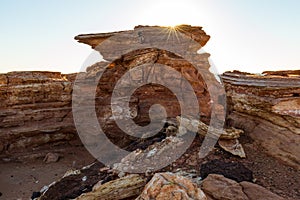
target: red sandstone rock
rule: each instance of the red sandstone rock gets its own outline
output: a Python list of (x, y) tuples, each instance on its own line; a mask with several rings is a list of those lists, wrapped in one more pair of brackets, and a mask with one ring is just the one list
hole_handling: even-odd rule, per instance
[(58, 72), (36, 72), (12, 72), (0, 75), (0, 138), (4, 151), (7, 152), (23, 151), (26, 147), (36, 147), (43, 144), (57, 142), (63, 140), (71, 140), (76, 132), (73, 123), (71, 111), (71, 101), (72, 83), (66, 77), (66, 76)]
[(233, 126), (243, 129), (258, 143), (264, 148), (267, 153), (300, 170), (300, 97), (300, 82), (299, 71), (288, 71), (270, 72), (260, 75), (245, 73), (240, 72), (225, 72), (222, 76), (227, 92), (227, 101), (229, 112), (228, 118)]

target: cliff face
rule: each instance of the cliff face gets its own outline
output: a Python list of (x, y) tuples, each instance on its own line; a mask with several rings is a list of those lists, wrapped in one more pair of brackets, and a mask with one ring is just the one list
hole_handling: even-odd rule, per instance
[(299, 168), (300, 160), (300, 75), (300, 71), (289, 71), (265, 72), (261, 75), (236, 72), (225, 72), (222, 76), (226, 88), (228, 101), (229, 113), (228, 118), (230, 124), (236, 127), (244, 129), (247, 133), (267, 151), (267, 153), (280, 159), (292, 166)]
[(71, 109), (71, 102), (72, 82), (68, 78), (69, 75), (64, 75), (58, 72), (12, 72), (0, 75), (0, 152), (6, 152), (23, 151), (29, 147), (37, 147), (42, 144), (59, 142), (59, 141), (72, 139), (76, 133), (73, 123)]

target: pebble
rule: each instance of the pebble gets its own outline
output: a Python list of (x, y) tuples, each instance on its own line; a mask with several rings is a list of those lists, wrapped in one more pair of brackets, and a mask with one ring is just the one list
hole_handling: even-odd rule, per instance
[(83, 176), (85, 177), (82, 177), (82, 181), (85, 182), (87, 180), (87, 176)]
[(46, 163), (53, 163), (58, 162), (59, 158), (59, 155), (56, 153), (47, 153), (43, 161)]

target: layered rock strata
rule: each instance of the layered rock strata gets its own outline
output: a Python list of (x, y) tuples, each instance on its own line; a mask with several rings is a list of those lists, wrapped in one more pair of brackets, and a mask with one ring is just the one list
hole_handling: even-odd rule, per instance
[(33, 148), (41, 145), (74, 139), (76, 132), (73, 122), (71, 110), (72, 75), (65, 75), (58, 72), (12, 72), (5, 74), (0, 74), (0, 152), (8, 152), (23, 151), (28, 148)]
[[(165, 43), (170, 42), (172, 46), (176, 46), (175, 51), (179, 49), (186, 49), (191, 51), (191, 55), (196, 53), (208, 41), (209, 36), (205, 34), (201, 27), (194, 27), (186, 25), (182, 25), (173, 30), (168, 27), (157, 27), (139, 26), (131, 31), (127, 31), (107, 33), (79, 35), (75, 37), (78, 41), (89, 45), (94, 49), (100, 52), (105, 60), (97, 63), (87, 68), (87, 72), (80, 75), (77, 80), (79, 91), (74, 104), (79, 107), (88, 107), (92, 104), (89, 100), (95, 98), (95, 103), (97, 118), (103, 131), (109, 133), (107, 135), (112, 142), (123, 148), (131, 144), (135, 139), (117, 126), (116, 120), (127, 118), (131, 118), (136, 124), (144, 126), (150, 123), (149, 112), (152, 105), (159, 104), (165, 108), (168, 118), (174, 118), (181, 114), (182, 104), (189, 105), (184, 108), (192, 112), (196, 109), (192, 105), (189, 94), (194, 92), (196, 99), (196, 103), (200, 110), (200, 119), (206, 123), (210, 122), (211, 114), (214, 109), (214, 117), (221, 119), (224, 114), (224, 108), (218, 104), (218, 97), (226, 94), (221, 92), (222, 88), (213, 75), (209, 70), (210, 66), (208, 53), (197, 54), (197, 62), (201, 69), (199, 70), (190, 62), (176, 53), (169, 51), (168, 47)], [(156, 83), (146, 84), (136, 89), (132, 95), (127, 90), (126, 86), (131, 87), (136, 86), (140, 83), (149, 79), (154, 80), (158, 82), (162, 81), (171, 87), (164, 86)], [(129, 107), (117, 105), (118, 102), (112, 102), (112, 95), (116, 90), (118, 94), (125, 94), (120, 98), (120, 102), (125, 98), (130, 98)], [(84, 132), (90, 130), (89, 135), (98, 135), (89, 129), (89, 121), (86, 121), (87, 126), (81, 127)], [(180, 99), (172, 92), (172, 88), (180, 89)], [(125, 86), (117, 91), (116, 87), (116, 86), (121, 79)], [(116, 103), (118, 112), (113, 115), (111, 107)], [(175, 72), (168, 71), (159, 66), (170, 66)], [(186, 88), (182, 79), (185, 79), (191, 86), (190, 90)], [(80, 118), (78, 123), (84, 124), (86, 117)], [(79, 110), (85, 112), (87, 117), (90, 112), (86, 108)], [(93, 146), (94, 139), (86, 139), (87, 143), (91, 142), (91, 146)], [(185, 41), (182, 37), (188, 37), (188, 41), (193, 41), (191, 44)], [(214, 100), (211, 99), (210, 91), (214, 91)], [(93, 94), (95, 84), (98, 84), (95, 94)], [(178, 78), (174, 74), (179, 73), (182, 77)], [(90, 98), (81, 94), (91, 94)], [(122, 79), (128, 72), (129, 74), (126, 79)], [(130, 126), (131, 131), (135, 132), (134, 127)], [(158, 45), (162, 45), (165, 48), (160, 49)], [(141, 66), (147, 66), (144, 68), (138, 68)], [(181, 42), (177, 41), (178, 37)]]
[[(152, 68), (154, 72), (148, 72), (148, 75), (155, 74), (160, 74), (164, 80), (168, 80), (168, 83), (176, 88), (182, 84), (182, 80), (175, 77), (167, 71), (157, 71), (155, 65), (165, 65), (170, 67), (180, 74), (191, 85), (200, 109), (200, 119), (209, 124), (212, 107), (212, 103), (207, 83), (216, 81), (214, 76), (208, 70), (210, 66), (207, 53), (199, 54), (198, 60), (205, 73), (205, 82), (202, 73), (193, 67), (187, 60), (172, 52), (162, 49), (149, 47), (150, 42), (148, 38), (159, 40), (163, 43), (167, 40), (171, 39), (180, 45), (177, 49), (191, 48), (193, 53), (206, 44), (210, 37), (201, 28), (187, 25), (182, 25), (172, 29), (165, 27), (159, 27), (139, 26), (130, 31), (81, 35), (74, 37), (80, 42), (85, 43), (98, 50), (106, 61), (99, 62), (87, 68), (85, 73), (65, 75), (58, 72), (13, 72), (0, 75), (0, 101), (0, 152), (10, 153), (40, 146), (46, 144), (70, 140), (76, 135), (76, 131), (73, 120), (73, 115), (71, 111), (73, 86), (77, 75), (77, 83), (84, 82), (87, 87), (81, 87), (82, 101), (89, 102), (89, 95), (95, 99), (95, 108), (98, 120), (102, 128), (111, 141), (123, 148), (131, 144), (136, 139), (127, 134), (116, 125), (111, 108), (111, 96), (117, 81), (129, 70), (145, 64)], [(186, 87), (182, 86), (181, 97), (181, 102), (176, 97), (169, 88), (156, 84), (149, 84), (137, 89), (130, 98), (130, 108), (126, 110), (121, 107), (120, 116), (130, 115), (137, 125), (145, 125), (149, 123), (149, 109), (154, 104), (159, 104), (164, 107), (169, 118), (174, 118), (181, 114), (180, 103), (188, 105), (190, 100), (188, 94), (192, 91), (185, 91)], [(120, 45), (127, 45), (128, 41), (123, 39), (133, 34), (138, 33), (128, 42), (142, 44), (141, 48), (119, 55), (118, 49)], [(145, 71), (136, 71), (131, 73), (129, 82), (133, 84), (145, 79)], [(188, 45), (177, 41), (180, 34), (194, 42)], [(123, 33), (122, 40), (107, 40)], [(96, 95), (92, 96), (95, 89), (90, 86), (96, 84)], [(104, 72), (101, 79), (97, 80), (100, 72)], [(88, 132), (92, 127), (88, 126), (83, 129)], [(108, 44), (99, 47), (106, 40)], [(193, 111), (193, 106), (186, 109)], [(88, 118), (91, 112), (86, 112)], [(221, 111), (220, 116), (225, 115)]]
[(285, 163), (300, 169), (300, 82), (300, 72), (299, 71), (289, 71), (265, 72), (259, 75), (239, 72), (237, 71), (224, 73), (222, 76), (227, 92), (227, 102), (229, 110), (228, 119), (229, 124), (242, 129), (251, 137), (265, 149), (267, 153), (281, 160)]

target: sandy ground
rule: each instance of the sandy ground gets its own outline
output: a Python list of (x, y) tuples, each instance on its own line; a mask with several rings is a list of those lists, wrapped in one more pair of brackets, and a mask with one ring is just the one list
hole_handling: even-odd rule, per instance
[(58, 162), (46, 164), (42, 158), (37, 159), (23, 163), (19, 162), (0, 162), (0, 192), (3, 194), (0, 196), (0, 200), (26, 200), (31, 199), (31, 196), (34, 191), (39, 191), (43, 186), (48, 185), (53, 182), (57, 180), (63, 176), (67, 170), (76, 168), (80, 168), (87, 165), (91, 163), (95, 160), (83, 147), (78, 147), (74, 148), (68, 148)]

